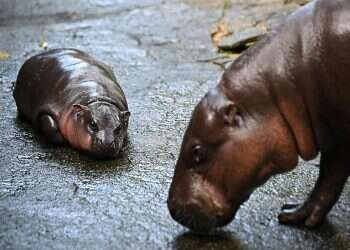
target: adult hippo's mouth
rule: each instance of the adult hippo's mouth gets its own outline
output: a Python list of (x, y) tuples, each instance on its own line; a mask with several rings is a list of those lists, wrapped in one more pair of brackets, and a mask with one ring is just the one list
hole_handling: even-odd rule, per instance
[[(172, 218), (184, 226), (187, 227), (193, 231), (201, 233), (209, 231), (217, 227), (225, 226), (233, 220), (241, 204), (248, 200), (250, 194), (246, 195), (239, 199), (234, 199), (230, 200), (226, 198), (224, 193), (209, 182), (205, 180), (200, 176), (196, 176), (194, 175), (191, 182), (185, 181), (186, 184), (189, 183), (190, 185), (174, 185), (170, 188), (169, 197), (167, 203)], [(181, 178), (183, 182), (186, 177), (183, 176)]]

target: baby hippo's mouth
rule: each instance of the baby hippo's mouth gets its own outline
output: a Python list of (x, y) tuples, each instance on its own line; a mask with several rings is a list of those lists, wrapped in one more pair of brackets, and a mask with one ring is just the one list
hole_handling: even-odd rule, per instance
[(93, 143), (93, 144), (89, 153), (93, 156), (98, 159), (113, 159), (117, 158), (121, 150), (121, 146), (119, 142), (117, 141), (112, 141), (114, 142), (109, 144), (97, 143)]

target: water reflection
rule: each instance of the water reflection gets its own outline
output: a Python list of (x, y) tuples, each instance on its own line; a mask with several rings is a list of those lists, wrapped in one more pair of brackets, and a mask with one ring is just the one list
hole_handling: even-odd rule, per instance
[(181, 234), (175, 238), (172, 244), (172, 248), (177, 250), (196, 249), (218, 249), (218, 248), (222, 249), (239, 250), (244, 249), (240, 241), (233, 232), (229, 231), (221, 230), (216, 230), (208, 234), (199, 234), (191, 232), (186, 232)]

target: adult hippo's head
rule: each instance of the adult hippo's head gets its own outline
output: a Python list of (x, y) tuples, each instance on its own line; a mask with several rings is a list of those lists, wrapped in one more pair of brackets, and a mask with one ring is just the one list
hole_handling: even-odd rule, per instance
[(182, 145), (168, 197), (168, 207), (173, 218), (183, 225), (195, 231), (205, 231), (228, 224), (234, 217), (241, 204), (248, 199), (254, 189), (265, 182), (272, 175), (286, 171), (294, 167), (297, 163), (297, 155), (295, 141), (284, 119), (276, 106), (269, 99), (260, 98), (253, 100), (242, 100), (243, 96), (236, 98), (228, 95), (222, 84), (207, 93), (195, 108), (184, 136)]
[(70, 114), (70, 118), (66, 124), (66, 131), (68, 140), (72, 145), (85, 151), (96, 158), (103, 159), (116, 158), (121, 150), (125, 141), (127, 134), (128, 123), (130, 112), (128, 111), (120, 111), (113, 103), (97, 101), (86, 106), (81, 104), (74, 104)]

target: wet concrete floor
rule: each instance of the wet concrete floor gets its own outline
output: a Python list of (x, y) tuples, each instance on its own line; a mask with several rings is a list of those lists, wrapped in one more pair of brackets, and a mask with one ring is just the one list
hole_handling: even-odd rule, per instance
[[(211, 236), (195, 236), (171, 219), (166, 206), (167, 194), (183, 133), (195, 104), (208, 89), (216, 84), (223, 70), (216, 65), (201, 61), (219, 56), (210, 41), (210, 32), (219, 20), (226, 20), (236, 36), (240, 36), (255, 23), (267, 19), (274, 23), (279, 23), (287, 13), (298, 7), (294, 4), (282, 5), (283, 0), (243, 1), (235, 0), (224, 8), (224, 0), (175, 0), (171, 1), (153, 0), (69, 0), (56, 1), (35, 0), (0, 0), (0, 51), (8, 52), (9, 58), (0, 61), (0, 249), (346, 249), (350, 249), (350, 184), (346, 186), (341, 198), (329, 215), (326, 224), (315, 230), (278, 225), (277, 215), (283, 203), (293, 200), (304, 199), (313, 186), (318, 172), (316, 160), (308, 163), (301, 162), (296, 170), (286, 175), (275, 177), (251, 196), (250, 200), (241, 207), (234, 221), (222, 230)], [(126, 152), (120, 159), (113, 161), (96, 161), (69, 148), (51, 146), (27, 124), (16, 120), (16, 109), (12, 94), (12, 84), (22, 63), (26, 58), (43, 50), (43, 44), (49, 48), (64, 47), (74, 47), (88, 52), (112, 66), (126, 94), (132, 114), (130, 123), (129, 142)]]

